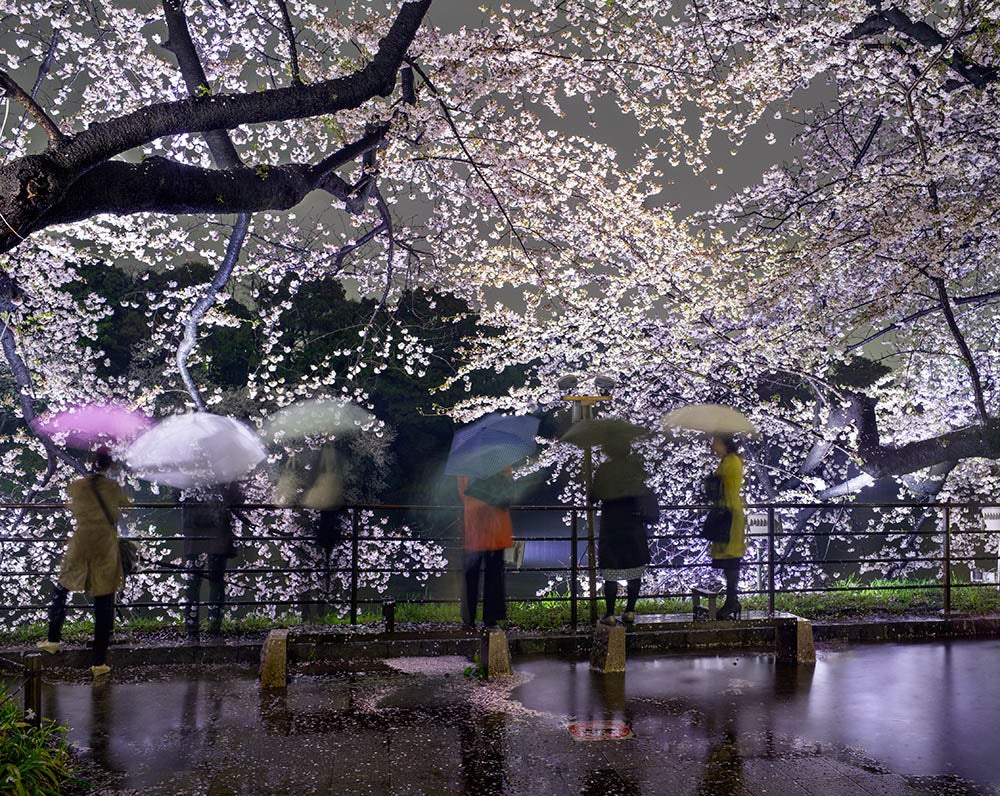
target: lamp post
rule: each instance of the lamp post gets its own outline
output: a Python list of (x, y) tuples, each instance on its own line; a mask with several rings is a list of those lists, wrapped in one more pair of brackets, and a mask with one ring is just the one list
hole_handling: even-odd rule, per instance
[[(595, 527), (595, 516), (592, 498), (593, 476), (593, 450), (591, 446), (585, 446), (583, 464), (585, 495), (585, 510), (587, 525), (587, 561), (589, 596), (589, 614), (591, 624), (596, 624), (597, 620)], [(593, 418), (595, 405), (611, 400), (611, 394), (565, 394), (561, 398), (572, 404), (572, 422), (575, 423)], [(559, 379), (556, 386), (564, 393), (568, 393), (576, 388), (579, 383), (578, 376), (568, 375)], [(598, 376), (593, 380), (596, 390), (608, 393), (615, 384), (615, 380), (605, 376)]]

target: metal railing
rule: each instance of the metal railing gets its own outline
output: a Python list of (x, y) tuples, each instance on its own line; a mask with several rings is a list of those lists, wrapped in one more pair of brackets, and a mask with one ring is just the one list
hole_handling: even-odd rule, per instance
[[(344, 539), (325, 557), (308, 534), (316, 514), (267, 504), (247, 504), (241, 508), (258, 518), (253, 530), (240, 527), (236, 542), (240, 554), (227, 574), (227, 610), (231, 616), (296, 610), (318, 612), (336, 610), (356, 624), (365, 608), (380, 607), (388, 595), (396, 602), (458, 603), (462, 545), (457, 506), (352, 505), (344, 508)], [(747, 505), (748, 516), (767, 518), (748, 533), (742, 593), (766, 596), (769, 611), (774, 612), (777, 594), (866, 589), (870, 574), (920, 576), (941, 592), (942, 609), (950, 613), (954, 589), (971, 586), (971, 573), (997, 566), (996, 540), (981, 529), (978, 503), (772, 503)], [(508, 600), (569, 602), (572, 625), (579, 624), (581, 602), (587, 606), (591, 623), (595, 620), (597, 594), (589, 588), (588, 556), (599, 508), (584, 506), (512, 506), (516, 537), (530, 552), (522, 566), (508, 569)], [(43, 583), (52, 577), (70, 528), (63, 504), (0, 504), (0, 511), (48, 515), (47, 528), (0, 535), (0, 623), (9, 626), (31, 618), (40, 619), (49, 601)], [(147, 560), (117, 601), (124, 612), (177, 613), (193, 565), (180, 551), (179, 503), (140, 503), (128, 509), (129, 524), (147, 529), (132, 536), (147, 550)], [(643, 598), (685, 598), (709, 565), (706, 543), (696, 536), (706, 505), (661, 505), (661, 521), (648, 534), (654, 554)], [(405, 550), (422, 545), (431, 551), (423, 564)], [(70, 610), (87, 610), (78, 600)]]
[(20, 685), (7, 692), (6, 698), (15, 697), (19, 689), (23, 696), (23, 711), (25, 719), (30, 725), (37, 728), (41, 725), (41, 700), (42, 680), (41, 653), (35, 652), (29, 652), (24, 657), (23, 662), (0, 658), (0, 668), (15, 673), (20, 680)]

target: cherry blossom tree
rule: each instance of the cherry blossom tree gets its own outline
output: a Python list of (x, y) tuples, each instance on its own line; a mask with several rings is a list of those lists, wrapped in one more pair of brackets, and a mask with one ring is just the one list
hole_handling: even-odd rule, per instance
[[(305, 285), (336, 276), (388, 308), (408, 289), (422, 284), (467, 300), (500, 336), (469, 341), (467, 368), (450, 383), (469, 392), (453, 416), (465, 420), (496, 406), (519, 409), (558, 402), (555, 380), (567, 370), (611, 373), (619, 383), (614, 410), (654, 427), (663, 411), (689, 401), (722, 400), (748, 412), (763, 434), (747, 451), (754, 478), (750, 497), (828, 499), (892, 477), (919, 493), (963, 496), (996, 483), (980, 463), (997, 455), (993, 301), (998, 11), (993, 3), (841, 0), (824, 4), (718, 0), (678, 6), (654, 0), (539, 0), (486, 11), (481, 24), (454, 30), (435, 24), (432, 0), (377, 7), (354, 1), (335, 8), (282, 0), (102, 4), (72, 15), (52, 0), (0, 4), (6, 26), (0, 206), (2, 338), (22, 418), (80, 395), (117, 395), (144, 407), (217, 406), (222, 397), (191, 376), (204, 330), (241, 322), (222, 309), (232, 298), (252, 309), (263, 345), (245, 391), (259, 412), (325, 390), (367, 401), (365, 380), (392, 359), (419, 371), (432, 355), (401, 323), (374, 321), (358, 329), (358, 341), (292, 384), (275, 375), (296, 349), (278, 343), (280, 327)], [(78, 344), (110, 310), (105, 300), (74, 300), (64, 288), (89, 256), (125, 262), (137, 272), (170, 272), (191, 259), (213, 262), (213, 276), (201, 285), (172, 285), (130, 299), (149, 313), (151, 377), (136, 383), (97, 375), (104, 352)], [(661, 199), (665, 186), (695, 176), (716, 186), (749, 139), (790, 135), (795, 156), (701, 215), (688, 219)], [(694, 499), (696, 471), (708, 461), (694, 446), (655, 439), (643, 444), (660, 494)], [(524, 383), (499, 400), (478, 394), (484, 372), (528, 367)], [(60, 455), (21, 429), (17, 441), (56, 470)], [(574, 453), (553, 445), (543, 462), (572, 466)], [(635, 146), (612, 134), (619, 124), (637, 132)]]

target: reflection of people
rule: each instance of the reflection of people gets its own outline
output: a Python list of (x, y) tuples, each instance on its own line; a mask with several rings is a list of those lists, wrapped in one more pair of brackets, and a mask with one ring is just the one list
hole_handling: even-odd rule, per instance
[(599, 530), (598, 562), (604, 582), (606, 611), (601, 623), (615, 624), (615, 607), (620, 581), (626, 581), (626, 608), (621, 620), (629, 624), (633, 622), (643, 574), (650, 558), (646, 527), (647, 520), (643, 512), (644, 503), (651, 494), (645, 483), (646, 476), (640, 457), (630, 452), (628, 439), (603, 445), (608, 458), (598, 467), (593, 480), (593, 497), (601, 502), (601, 513)]
[[(509, 508), (492, 504), (465, 494), (471, 480), (466, 476), (458, 476), (458, 488), (463, 507), (464, 547), (464, 576), (465, 584), (462, 607), (463, 622), (467, 629), (474, 629), (478, 604), (480, 571), (483, 570), (483, 622), (486, 627), (496, 626), (499, 621), (506, 618), (504, 571), (504, 549), (513, 546), (512, 523)], [(503, 473), (503, 478), (513, 484), (512, 469), (508, 466)]]
[(94, 684), (91, 699), (90, 752), (93, 760), (103, 771), (118, 774), (125, 773), (114, 765), (111, 756), (111, 723), (113, 708), (112, 698), (114, 685), (110, 681), (100, 680)]
[(711, 746), (705, 760), (702, 776), (697, 791), (698, 796), (717, 796), (721, 794), (743, 794), (743, 759), (739, 747), (733, 721), (731, 717), (727, 722), (720, 739)]
[(739, 619), (742, 606), (738, 600), (739, 569), (742, 557), (745, 553), (745, 519), (742, 499), (740, 493), (743, 482), (743, 464), (735, 440), (728, 436), (714, 436), (711, 441), (711, 449), (720, 459), (716, 472), (721, 484), (720, 502), (731, 511), (732, 517), (728, 542), (711, 542), (712, 567), (723, 570), (726, 581), (726, 600), (715, 616), (719, 619)]
[(66, 617), (66, 603), (70, 591), (84, 591), (92, 595), (94, 618), (94, 655), (91, 670), (94, 678), (109, 673), (107, 655), (114, 619), (114, 593), (124, 588), (124, 577), (119, 554), (117, 525), (121, 506), (132, 502), (119, 484), (106, 475), (113, 462), (109, 452), (102, 447), (92, 457), (92, 474), (72, 481), (67, 487), (68, 505), (76, 522), (76, 529), (70, 539), (57, 582), (54, 586), (48, 616), (48, 633), (46, 641), (38, 642), (37, 647), (53, 654), (60, 648), (62, 628)]
[(508, 791), (510, 784), (505, 773), (504, 732), (506, 717), (502, 712), (483, 713), (473, 708), (468, 717), (459, 725), (461, 757), (461, 768), (465, 794), (500, 794)]
[(582, 785), (581, 796), (605, 796), (612, 794), (623, 796), (640, 796), (641, 792), (639, 785), (634, 778), (611, 767), (603, 767), (590, 771)]
[(230, 483), (200, 490), (184, 501), (182, 508), (182, 521), (184, 536), (184, 554), (187, 564), (188, 575), (185, 605), (185, 628), (190, 637), (198, 636), (201, 585), (203, 577), (208, 579), (208, 633), (221, 634), (221, 629), (225, 598), (225, 573), (227, 559), (235, 555), (232, 506), (243, 501), (238, 485)]

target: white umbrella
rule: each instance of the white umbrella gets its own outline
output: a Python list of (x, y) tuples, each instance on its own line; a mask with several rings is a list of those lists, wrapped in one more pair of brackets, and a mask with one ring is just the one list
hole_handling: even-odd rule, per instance
[(676, 428), (702, 432), (712, 434), (721, 434), (726, 435), (740, 433), (756, 434), (756, 428), (746, 416), (732, 408), (716, 404), (692, 404), (674, 410), (666, 414), (661, 421), (667, 429)]
[(324, 398), (317, 398), (293, 403), (279, 410), (269, 417), (265, 423), (261, 433), (262, 437), (270, 443), (276, 443), (284, 441), (298, 441), (310, 436), (343, 436), (360, 432), (362, 427), (374, 420), (374, 415), (349, 401)]
[(226, 483), (244, 478), (266, 455), (266, 450), (255, 432), (235, 419), (208, 413), (193, 413), (171, 416), (138, 438), (127, 450), (124, 459), (129, 468), (146, 480), (180, 488)]

